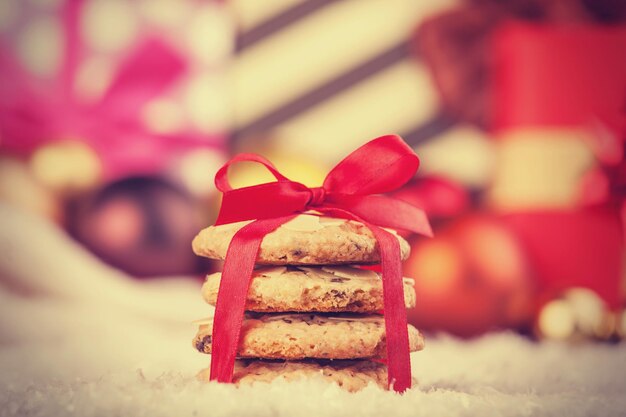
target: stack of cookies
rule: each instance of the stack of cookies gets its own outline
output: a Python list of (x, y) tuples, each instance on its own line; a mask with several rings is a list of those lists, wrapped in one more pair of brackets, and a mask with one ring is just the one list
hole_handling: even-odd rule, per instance
[[(269, 381), (276, 379), (322, 378), (335, 383), (350, 391), (356, 391), (372, 383), (387, 388), (387, 370), (382, 360), (386, 353), (384, 317), (378, 314), (383, 308), (383, 291), (381, 277), (377, 272), (346, 265), (353, 264), (374, 264), (379, 262), (377, 243), (371, 231), (361, 223), (349, 220), (323, 217), (312, 214), (301, 214), (264, 237), (246, 300), (246, 312), (239, 342), (233, 382), (238, 383)], [(224, 259), (229, 243), (236, 231), (250, 222), (241, 222), (232, 224), (210, 227), (201, 231), (194, 240), (193, 247), (196, 254), (214, 259)], [(199, 321), (199, 329), (193, 344), (198, 351), (211, 354), (212, 340), (212, 320)], [(221, 273), (208, 275), (201, 293), (208, 304), (216, 305)], [(424, 344), (423, 335), (410, 325), (408, 329), (410, 351), (422, 350)], [(415, 296), (411, 279), (404, 279), (404, 298), (407, 309), (415, 305)], [(397, 234), (403, 259), (409, 255), (409, 244)], [(209, 380), (209, 370), (200, 372), (199, 378)]]

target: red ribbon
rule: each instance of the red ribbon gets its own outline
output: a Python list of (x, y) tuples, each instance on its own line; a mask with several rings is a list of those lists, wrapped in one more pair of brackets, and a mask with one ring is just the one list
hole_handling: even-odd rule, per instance
[[(214, 318), (211, 379), (220, 382), (231, 382), (250, 279), (263, 237), (298, 214), (312, 209), (327, 215), (360, 221), (370, 229), (378, 242), (382, 269), (388, 376), (388, 381), (395, 391), (402, 392), (411, 386), (411, 375), (406, 314), (404, 303), (400, 249), (397, 238), (380, 227), (386, 227), (432, 236), (430, 225), (423, 211), (403, 201), (378, 194), (395, 190), (412, 178), (419, 167), (419, 158), (399, 136), (389, 135), (372, 140), (350, 154), (332, 169), (325, 179), (322, 187), (310, 188), (286, 178), (267, 159), (255, 154), (239, 154), (225, 164), (216, 174), (215, 183), (218, 189), (224, 193), (217, 225), (255, 219), (234, 235), (226, 255)], [(230, 186), (227, 176), (229, 166), (244, 161), (260, 163), (270, 171), (277, 181), (236, 189)]]

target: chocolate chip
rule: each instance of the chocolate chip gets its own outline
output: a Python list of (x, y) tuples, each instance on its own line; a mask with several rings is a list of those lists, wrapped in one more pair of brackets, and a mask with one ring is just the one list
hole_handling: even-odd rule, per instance
[(346, 297), (346, 293), (343, 291), (341, 291), (335, 290), (334, 289), (330, 291), (330, 293), (333, 297), (335, 299), (340, 300), (345, 298)]
[(292, 320), (285, 318), (283, 318), (282, 321), (284, 321), (286, 323), (291, 324), (292, 322)]
[(210, 335), (206, 335), (201, 339), (196, 342), (196, 349), (201, 352), (205, 351), (205, 349), (204, 349), (206, 345), (210, 345), (212, 342), (212, 336)]
[(292, 251), (291, 250), (291, 254), (296, 257), (298, 257), (302, 256), (303, 252), (301, 250), (297, 249)]
[(332, 282), (342, 283), (350, 280), (349, 278), (337, 277), (330, 279), (331, 283)]

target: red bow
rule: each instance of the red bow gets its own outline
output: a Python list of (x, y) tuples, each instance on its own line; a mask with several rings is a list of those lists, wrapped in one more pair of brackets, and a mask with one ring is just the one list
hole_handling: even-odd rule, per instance
[[(403, 201), (377, 194), (397, 189), (413, 177), (419, 165), (419, 158), (399, 136), (387, 135), (373, 140), (354, 151), (333, 168), (327, 176), (322, 187), (310, 188), (286, 178), (267, 159), (255, 154), (239, 154), (224, 165), (216, 174), (215, 184), (224, 194), (216, 225), (247, 220), (257, 220), (241, 228), (233, 237), (226, 255), (214, 318), (211, 379), (221, 382), (231, 382), (247, 293), (253, 269), (263, 237), (298, 214), (311, 209), (328, 215), (360, 221), (372, 231), (379, 245), (382, 271), (388, 371), (388, 381), (395, 391), (402, 392), (411, 386), (411, 378), (406, 313), (404, 304), (400, 250), (397, 238), (380, 227), (387, 227), (432, 236), (431, 228), (423, 211)], [(273, 174), (277, 181), (233, 190), (227, 179), (228, 166), (241, 161), (259, 162)]]

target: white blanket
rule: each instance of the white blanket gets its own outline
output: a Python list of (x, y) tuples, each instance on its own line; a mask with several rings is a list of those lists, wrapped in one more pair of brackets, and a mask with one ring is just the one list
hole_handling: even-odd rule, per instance
[(195, 330), (190, 321), (209, 315), (210, 310), (200, 299), (198, 282), (183, 278), (138, 282), (103, 264), (69, 239), (55, 226), (0, 204), (0, 416), (248, 416), (385, 416), (389, 415), (412, 416), (626, 416), (626, 345), (535, 343), (515, 334), (493, 334), (468, 342), (441, 335), (428, 338), (426, 350), (412, 355), (413, 374), (420, 380), (419, 385), (402, 396), (372, 386), (356, 394), (349, 394), (337, 387), (313, 381), (293, 383), (280, 382), (237, 388), (227, 385), (198, 383), (193, 377), (198, 370), (209, 365), (209, 358), (194, 351), (190, 343)]

